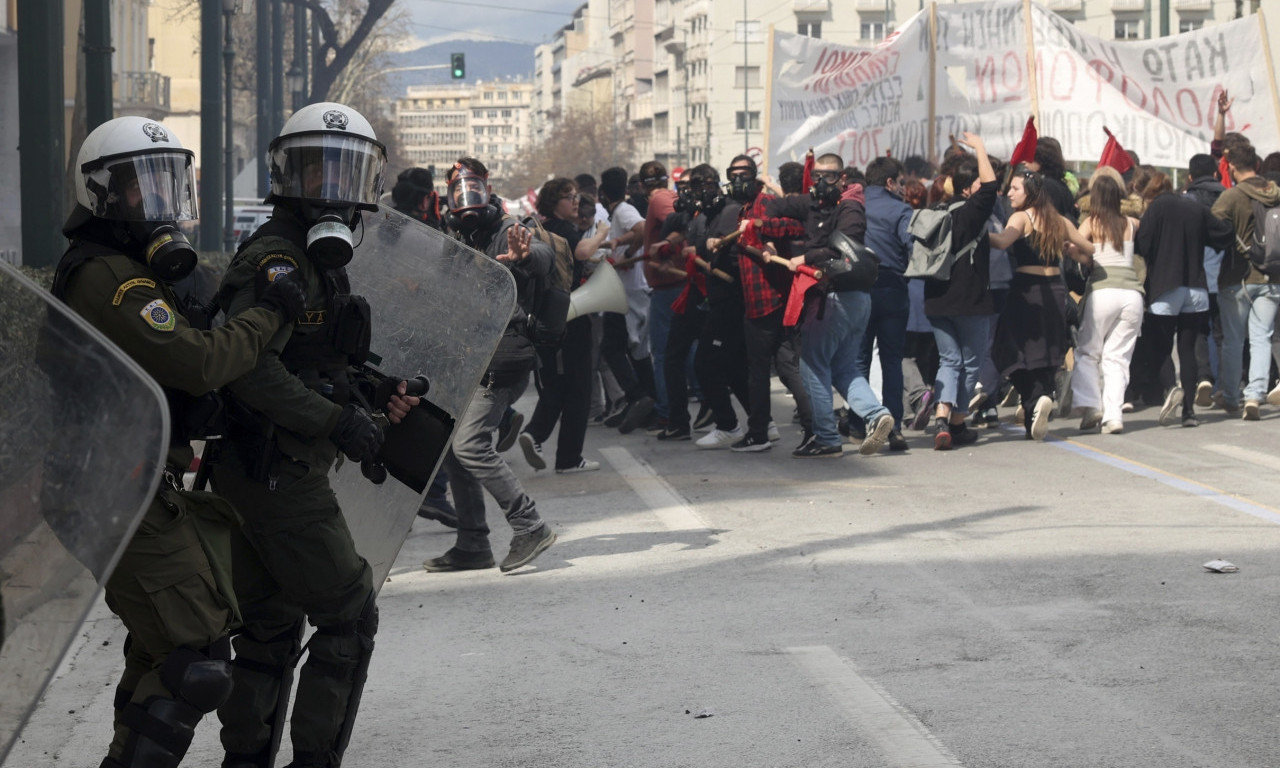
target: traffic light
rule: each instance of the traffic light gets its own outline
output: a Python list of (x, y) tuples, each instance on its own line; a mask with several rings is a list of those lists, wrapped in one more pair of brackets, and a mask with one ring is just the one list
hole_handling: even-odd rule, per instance
[(465, 54), (461, 53), (451, 53), (451, 75), (452, 79), (459, 80), (465, 78)]

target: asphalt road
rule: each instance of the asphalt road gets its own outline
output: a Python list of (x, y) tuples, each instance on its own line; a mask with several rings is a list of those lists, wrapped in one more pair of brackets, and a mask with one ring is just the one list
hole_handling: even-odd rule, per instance
[[(419, 562), (449, 548), (453, 535), (438, 524), (419, 519), (382, 591), (379, 643), (346, 766), (757, 768), (835, 767), (1110, 768), (1270, 767), (1280, 764), (1276, 606), (1280, 604), (1280, 508), (1274, 478), (1280, 467), (1280, 414), (1265, 410), (1262, 423), (1246, 423), (1211, 410), (1197, 429), (1157, 426), (1153, 410), (1132, 414), (1124, 435), (1078, 435), (1074, 421), (1054, 421), (1049, 442), (1026, 443), (1019, 429), (988, 429), (977, 446), (939, 454), (923, 433), (909, 433), (910, 453), (795, 461), (798, 428), (784, 423), (780, 446), (765, 454), (713, 453), (595, 427), (588, 432), (587, 456), (602, 461), (601, 472), (564, 476), (530, 470), (516, 447), (507, 456), (560, 539), (530, 567), (516, 572), (425, 573)], [(107, 745), (123, 630), (100, 605), (5, 766), (97, 766)], [(185, 765), (219, 765), (216, 720), (208, 718)], [(495, 552), (504, 554), (511, 531), (491, 509)], [(1239, 573), (1211, 574), (1202, 565), (1219, 557), (1236, 564)], [(774, 414), (790, 414), (790, 401), (778, 391)]]

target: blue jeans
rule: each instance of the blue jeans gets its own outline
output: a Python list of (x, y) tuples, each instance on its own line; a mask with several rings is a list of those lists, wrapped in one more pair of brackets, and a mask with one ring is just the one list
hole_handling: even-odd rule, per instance
[(879, 356), (882, 379), (881, 399), (895, 419), (895, 429), (901, 429), (903, 414), (903, 392), (904, 386), (903, 363), (910, 306), (910, 299), (905, 280), (885, 287), (879, 284), (870, 291), (871, 305), (870, 314), (858, 360), (859, 374), (866, 379), (870, 377), (873, 344), (878, 343)]
[(1263, 401), (1266, 397), (1271, 361), (1271, 338), (1277, 312), (1280, 307), (1280, 285), (1268, 284), (1246, 284), (1220, 289), (1218, 301), (1223, 330), (1222, 354), (1219, 366), (1220, 387), (1226, 402), (1234, 406), (1240, 404), (1240, 387), (1244, 340), (1247, 334), (1250, 352), (1250, 360), (1247, 381), (1243, 393), (1243, 400)]
[[(669, 416), (668, 403), (665, 381), (665, 358), (667, 341), (674, 313), (671, 306), (682, 290), (682, 285), (670, 288), (654, 289), (650, 295), (648, 326), (650, 349), (654, 371), (655, 404), (654, 411), (657, 415), (664, 418)], [(683, 402), (680, 406), (687, 407)]]
[(818, 315), (819, 303), (806, 307), (801, 342), (801, 375), (811, 400), (813, 429), (816, 442), (822, 445), (837, 445), (841, 442), (833, 409), (832, 385), (843, 394), (852, 411), (869, 425), (889, 411), (876, 398), (866, 378), (859, 370), (858, 359), (871, 310), (871, 296), (863, 291), (844, 291), (827, 294), (821, 319)]
[(938, 392), (938, 402), (950, 404), (955, 414), (967, 414), (970, 398), (979, 379), (981, 365), (990, 343), (990, 330), (991, 316), (984, 315), (970, 316), (928, 316), (938, 348), (940, 361), (936, 381)]

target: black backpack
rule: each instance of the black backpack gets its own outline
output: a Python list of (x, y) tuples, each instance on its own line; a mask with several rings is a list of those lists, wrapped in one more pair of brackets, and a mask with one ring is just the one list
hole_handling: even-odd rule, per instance
[(1280, 205), (1267, 206), (1256, 200), (1251, 200), (1254, 218), (1254, 230), (1248, 254), (1253, 266), (1273, 280), (1280, 278)]
[(564, 237), (546, 230), (536, 216), (530, 216), (523, 222), (531, 231), (534, 237), (551, 246), (554, 253), (554, 261), (548, 276), (536, 278), (534, 286), (535, 293), (527, 325), (528, 336), (538, 347), (557, 347), (565, 335), (569, 305), (569, 295), (572, 288), (573, 256), (568, 242)]

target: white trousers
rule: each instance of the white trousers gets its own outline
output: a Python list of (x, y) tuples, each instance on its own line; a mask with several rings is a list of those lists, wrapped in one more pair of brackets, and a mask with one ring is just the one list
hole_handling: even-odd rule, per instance
[(1071, 382), (1074, 407), (1101, 409), (1103, 421), (1122, 421), (1122, 407), (1129, 378), (1130, 363), (1142, 323), (1144, 306), (1142, 293), (1136, 290), (1117, 288), (1105, 288), (1091, 292), (1085, 302), (1081, 326), (1078, 333), (1074, 368)]

